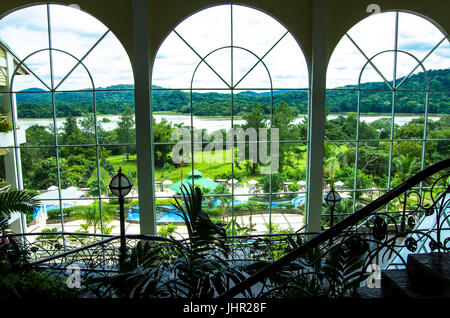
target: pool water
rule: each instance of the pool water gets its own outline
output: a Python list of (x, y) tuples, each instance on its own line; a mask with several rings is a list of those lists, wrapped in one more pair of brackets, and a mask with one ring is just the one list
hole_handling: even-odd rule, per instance
[[(156, 205), (157, 209), (162, 210), (167, 210), (164, 212), (157, 218), (156, 223), (177, 223), (184, 222), (183, 218), (175, 208), (174, 206), (170, 205)], [(305, 200), (305, 196), (300, 196), (290, 201), (276, 202), (272, 202), (270, 206), (275, 207), (281, 203), (292, 203), (296, 207), (300, 206), (300, 205), (304, 204)], [(131, 207), (127, 218), (128, 220), (139, 221), (139, 207), (138, 206), (134, 207)], [(235, 200), (234, 205), (236, 206), (248, 203), (248, 201), (242, 200)], [(217, 199), (213, 201), (215, 206), (221, 206), (221, 199)], [(203, 205), (207, 205), (204, 202)]]
[[(49, 204), (44, 204), (40, 205), (34, 205), (33, 208), (33, 218), (35, 218), (43, 216), (47, 214), (47, 211), (59, 209), (60, 207), (59, 205)], [(63, 208), (72, 207), (73, 205), (74, 204), (64, 203), (63, 204)]]

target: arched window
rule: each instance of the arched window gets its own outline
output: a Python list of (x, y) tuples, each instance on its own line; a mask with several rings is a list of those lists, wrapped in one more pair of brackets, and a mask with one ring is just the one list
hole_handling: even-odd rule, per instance
[(3, 54), (2, 65), (6, 80), (1, 84), (1, 111), (10, 125), (9, 137), (0, 143), (6, 182), (16, 187), (35, 191), (42, 204), (36, 207), (34, 215), (27, 216), (28, 226), (38, 226), (39, 230), (49, 228), (68, 232), (83, 231), (99, 233), (118, 232), (119, 227), (113, 225), (112, 221), (117, 208), (109, 198), (107, 186), (120, 165), (125, 173), (135, 170), (134, 96), (133, 78), (130, 61), (120, 42), (108, 28), (95, 18), (79, 9), (62, 5), (44, 4), (23, 8), (4, 16), (0, 21), (0, 50)]
[(450, 75), (450, 46), (448, 36), (428, 20), (412, 13), (394, 11), (371, 15), (354, 26), (346, 33), (336, 47), (330, 60), (327, 73), (327, 109), (329, 113), (327, 123), (325, 141), (325, 161), (324, 170), (329, 182), (334, 167), (334, 184), (344, 197), (341, 212), (353, 212), (369, 201), (399, 184), (425, 167), (448, 157), (450, 142), (450, 88), (448, 79)]
[(171, 207), (167, 200), (180, 191), (181, 181), (201, 187), (205, 195), (205, 203), (209, 214), (228, 223), (230, 234), (278, 232), (284, 229), (296, 230), (303, 226), (303, 217), (299, 212), (305, 205), (306, 188), (305, 184), (308, 141), (305, 117), (308, 113), (309, 82), (306, 61), (299, 45), (289, 31), (275, 19), (258, 10), (239, 5), (220, 5), (202, 10), (183, 21), (168, 35), (158, 50), (153, 67), (152, 80), (153, 142), (155, 158), (155, 184), (157, 221), (169, 216)]

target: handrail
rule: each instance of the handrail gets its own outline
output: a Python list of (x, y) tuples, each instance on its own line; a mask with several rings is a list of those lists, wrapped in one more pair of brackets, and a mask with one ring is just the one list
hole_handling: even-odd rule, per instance
[(440, 171), (450, 167), (450, 159), (446, 159), (431, 166), (423, 170), (383, 195), (374, 201), (365, 206), (350, 216), (321, 233), (290, 252), (276, 261), (266, 266), (254, 274), (215, 298), (221, 301), (226, 301), (248, 289), (282, 267), (298, 258), (311, 249), (329, 240), (347, 228), (354, 225), (359, 221), (370, 215), (381, 207), (387, 204), (393, 199), (404, 193), (412, 187), (434, 174)]
[(56, 255), (50, 256), (50, 257), (26, 264), (13, 269), (7, 273), (11, 273), (23, 270), (29, 268), (54, 260), (58, 258), (64, 257), (74, 253), (77, 253), (84, 250), (89, 249), (98, 245), (102, 245), (109, 242), (119, 238), (119, 236), (113, 236), (104, 240), (98, 241), (88, 245), (84, 246), (68, 251)]
[[(59, 258), (66, 257), (92, 248), (98, 246), (103, 245), (112, 241), (117, 240), (121, 237), (120, 236), (114, 235), (108, 235), (98, 234), (93, 236), (102, 237), (106, 237), (105, 239), (83, 246), (78, 248), (55, 255), (33, 262), (25, 264), (13, 269), (7, 273), (11, 273), (23, 270), (29, 268), (33, 267), (55, 260)], [(130, 234), (125, 236), (126, 238), (133, 239), (140, 239), (165, 241), (170, 243), (174, 243), (180, 246), (177, 242), (169, 238), (162, 237), (149, 235), (137, 234)], [(57, 232), (52, 233), (27, 233), (26, 235), (32, 234), (33, 235), (38, 234), (42, 234), (46, 235), (51, 234), (72, 235), (87, 234), (85, 233), (77, 233)], [(22, 236), (25, 234), (16, 234), (15, 237)]]

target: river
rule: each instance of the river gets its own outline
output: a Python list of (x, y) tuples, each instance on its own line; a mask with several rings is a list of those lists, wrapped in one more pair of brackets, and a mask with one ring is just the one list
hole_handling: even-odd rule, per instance
[[(210, 117), (194, 116), (193, 119), (194, 127), (200, 129), (206, 129), (209, 133), (220, 129), (227, 129), (231, 128), (231, 117)], [(153, 115), (157, 122), (159, 122), (164, 118), (174, 124), (178, 124), (182, 123), (186, 126), (191, 126), (191, 119), (190, 115), (155, 114)], [(97, 115), (97, 120), (101, 122), (102, 128), (107, 131), (115, 129), (120, 119), (120, 115)], [(30, 119), (18, 119), (18, 124), (20, 128), (25, 129), (35, 124), (46, 126), (53, 123), (53, 119), (47, 118), (34, 118)], [(419, 118), (421, 115), (397, 115), (395, 118), (395, 123), (401, 126), (415, 118)], [(360, 117), (362, 121), (369, 123), (381, 118), (390, 118), (390, 115), (368, 115), (362, 114)], [(66, 118), (57, 118), (56, 123), (58, 128), (61, 128)], [(242, 124), (246, 122), (239, 118), (233, 120), (233, 124)], [(333, 119), (342, 114), (330, 114), (327, 119)], [(439, 120), (440, 116), (433, 115), (428, 117), (431, 120)], [(297, 118), (294, 123), (302, 122), (303, 118)], [(104, 118), (108, 118), (106, 122), (102, 121)], [(82, 119), (81, 117), (77, 118), (78, 122)]]

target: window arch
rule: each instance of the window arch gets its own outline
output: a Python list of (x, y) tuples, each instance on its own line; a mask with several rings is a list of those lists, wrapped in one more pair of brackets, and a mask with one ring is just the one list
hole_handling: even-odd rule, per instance
[(394, 187), (422, 169), (448, 156), (450, 141), (449, 113), (450, 109), (450, 87), (447, 80), (450, 73), (450, 45), (448, 36), (427, 19), (411, 12), (391, 11), (372, 15), (358, 23), (346, 33), (335, 48), (330, 60), (327, 72), (327, 109), (330, 113), (328, 117), (325, 139), (325, 172), (329, 177), (331, 163), (337, 159), (340, 163), (334, 181), (343, 183), (339, 189), (346, 197), (345, 207), (351, 212), (356, 210), (364, 203)]
[[(41, 4), (23, 8), (8, 14), (0, 20), (0, 48), (4, 56), (3, 68), (7, 78), (1, 87), (2, 112), (11, 124), (10, 138), (0, 143), (6, 182), (16, 187), (34, 191), (42, 204), (35, 207), (34, 215), (27, 216), (28, 225), (34, 226), (33, 217), (39, 229), (49, 228), (68, 232), (83, 231), (99, 233), (118, 232), (118, 228), (112, 222), (117, 209), (110, 197), (107, 187), (111, 178), (122, 164), (135, 172), (135, 158), (124, 158), (123, 153), (135, 153), (133, 76), (130, 61), (120, 42), (107, 27), (91, 15), (70, 6), (51, 4)], [(73, 219), (85, 220), (81, 225)]]
[[(156, 212), (165, 212), (165, 200), (180, 192), (181, 179), (201, 187), (205, 191), (209, 214), (229, 222), (231, 233), (240, 234), (253, 229), (260, 233), (275, 232), (289, 228), (296, 230), (303, 226), (303, 219), (297, 208), (304, 207), (306, 192), (304, 181), (306, 177), (306, 156), (308, 145), (306, 121), (309, 105), (309, 85), (307, 64), (301, 49), (291, 33), (275, 19), (260, 11), (246, 6), (236, 5), (219, 5), (197, 12), (180, 23), (166, 38), (158, 50), (153, 67), (152, 77), (153, 143), (155, 158)], [(183, 156), (174, 158), (184, 141), (187, 145)], [(270, 161), (270, 154), (278, 148), (278, 159)], [(219, 140), (224, 143), (213, 149), (213, 142)], [(239, 131), (249, 133), (242, 138), (236, 137)], [(244, 157), (238, 157), (239, 149), (246, 151)], [(262, 154), (267, 154), (266, 162), (261, 163)], [(279, 137), (274, 131), (269, 128), (278, 128)], [(266, 131), (268, 138), (263, 138)]]

